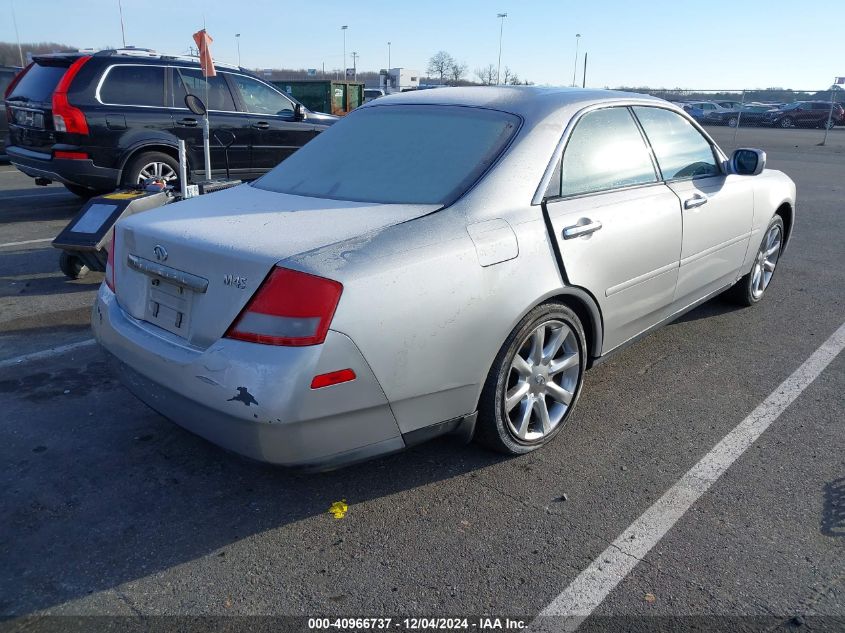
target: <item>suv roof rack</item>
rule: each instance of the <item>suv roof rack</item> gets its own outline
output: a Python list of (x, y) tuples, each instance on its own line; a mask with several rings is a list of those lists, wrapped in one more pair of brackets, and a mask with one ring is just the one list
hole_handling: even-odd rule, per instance
[[(155, 58), (195, 63), (199, 64), (200, 60), (198, 55), (177, 54), (171, 54), (159, 53), (152, 49), (133, 47), (124, 47), (126, 48), (108, 49), (101, 50), (95, 53), (96, 56), (129, 56)], [(240, 69), (239, 65), (214, 60), (215, 67), (219, 67), (233, 69)]]

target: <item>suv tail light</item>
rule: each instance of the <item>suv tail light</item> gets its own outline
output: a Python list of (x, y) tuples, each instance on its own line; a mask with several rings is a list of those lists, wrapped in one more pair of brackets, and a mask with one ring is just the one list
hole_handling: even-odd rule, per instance
[(309, 346), (323, 343), (338, 304), (343, 288), (340, 282), (276, 266), (269, 274), (250, 301), (226, 333), (225, 337), (263, 344), (285, 346)]
[(114, 293), (116, 293), (115, 276), (115, 256), (116, 234), (116, 229), (113, 229), (111, 243), (108, 252), (107, 264), (105, 274), (105, 281), (108, 288)]
[(86, 119), (82, 111), (69, 103), (67, 93), (74, 78), (85, 63), (90, 60), (92, 56), (84, 56), (79, 58), (69, 67), (60, 80), (53, 94), (52, 101), (52, 108), (55, 131), (87, 135), (89, 131)]

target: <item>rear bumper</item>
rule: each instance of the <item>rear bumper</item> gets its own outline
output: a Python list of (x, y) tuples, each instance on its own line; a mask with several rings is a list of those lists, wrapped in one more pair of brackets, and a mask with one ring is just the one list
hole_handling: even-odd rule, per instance
[(96, 166), (91, 159), (83, 160), (55, 159), (50, 155), (32, 151), (10, 144), (6, 149), (6, 153), (11, 163), (22, 172), (32, 177), (42, 177), (60, 183), (74, 185), (96, 190), (112, 190), (118, 186), (120, 177), (120, 170)]
[[(191, 348), (167, 332), (131, 318), (118, 304), (113, 293), (102, 285), (93, 309), (92, 324), (97, 340), (110, 353), (113, 365), (128, 389), (147, 405), (181, 426), (229, 450), (257, 460), (280, 465), (326, 469), (401, 450), (406, 446), (382, 389), (352, 340), (340, 333), (330, 331), (323, 345), (297, 348), (268, 346), (222, 339), (204, 351)], [(312, 376), (349, 367), (357, 374), (354, 381), (316, 390), (309, 389)]]

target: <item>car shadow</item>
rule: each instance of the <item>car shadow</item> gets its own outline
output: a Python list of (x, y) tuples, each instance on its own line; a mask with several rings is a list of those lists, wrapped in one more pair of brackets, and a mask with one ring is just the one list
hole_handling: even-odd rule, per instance
[[(23, 410), (39, 407), (37, 429), (22, 421), (7, 425), (0, 446), (0, 512), (4, 517), (0, 540), (0, 616), (22, 616), (117, 586), (214, 553), (220, 557), (234, 543), (323, 513), (327, 522), (313, 540), (330, 538), (337, 528), (328, 510), (333, 501), (346, 500), (354, 509), (365, 503), (498, 464), (507, 458), (450, 438), (440, 438), (400, 453), (328, 473), (309, 473), (264, 465), (226, 452), (157, 415), (128, 394), (111, 374), (101, 353), (86, 354), (88, 362), (59, 369), (48, 363), (27, 376), (0, 372), (0, 398), (17, 400)], [(64, 416), (56, 415), (56, 402), (63, 401)]]
[(695, 321), (702, 319), (708, 319), (713, 317), (738, 311), (744, 308), (736, 304), (727, 299), (717, 296), (694, 309), (688, 312), (671, 322), (670, 325), (673, 325)]
[(70, 219), (79, 211), (86, 202), (80, 198), (63, 189), (52, 189), (42, 192), (32, 193), (33, 188), (0, 190), (0, 225), (12, 224), (22, 222)]

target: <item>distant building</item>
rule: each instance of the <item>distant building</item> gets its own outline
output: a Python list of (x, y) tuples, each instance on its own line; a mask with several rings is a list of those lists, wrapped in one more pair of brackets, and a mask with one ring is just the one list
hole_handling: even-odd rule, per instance
[(390, 69), (381, 69), (379, 75), (379, 88), (384, 90), (385, 94), (390, 94), (402, 92), (410, 90), (415, 90), (419, 88), (419, 72), (415, 70), (411, 70), (402, 68), (392, 68)]

